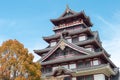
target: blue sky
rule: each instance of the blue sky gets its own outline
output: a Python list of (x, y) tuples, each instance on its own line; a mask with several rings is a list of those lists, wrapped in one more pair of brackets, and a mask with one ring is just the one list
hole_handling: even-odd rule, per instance
[[(59, 17), (65, 10), (67, 3), (71, 9), (77, 12), (84, 10), (87, 16), (90, 16), (91, 20), (94, 25), (93, 24), (92, 30), (98, 30), (99, 32), (100, 38), (102, 42), (103, 46), (111, 56), (111, 58), (120, 68), (120, 62), (119, 64), (120, 58), (120, 50), (119, 52), (120, 44), (120, 19), (120, 0), (1, 0), (0, 3), (0, 44), (2, 44), (2, 42), (7, 40), (10, 39), (16, 39), (22, 43), (23, 43), (25, 47), (29, 49), (30, 52), (33, 52), (34, 49), (40, 49), (45, 48), (48, 44), (41, 38), (44, 36), (48, 36), (54, 34), (52, 31), (53, 26), (54, 26), (50, 21), (50, 19), (53, 19)], [(35, 61), (39, 59), (39, 57), (38, 56), (34, 54), (35, 56)]]

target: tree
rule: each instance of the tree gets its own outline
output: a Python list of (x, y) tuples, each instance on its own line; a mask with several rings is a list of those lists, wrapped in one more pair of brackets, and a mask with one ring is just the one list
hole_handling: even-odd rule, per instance
[(41, 73), (40, 69), (41, 67), (39, 63), (37, 62), (33, 62), (33, 60), (34, 56), (30, 53), (27, 52), (29, 51), (25, 48), (23, 47), (25, 46), (18, 41), (16, 40), (9, 40), (5, 42), (3, 42), (3, 43), (0, 47), (0, 80), (40, 80)]

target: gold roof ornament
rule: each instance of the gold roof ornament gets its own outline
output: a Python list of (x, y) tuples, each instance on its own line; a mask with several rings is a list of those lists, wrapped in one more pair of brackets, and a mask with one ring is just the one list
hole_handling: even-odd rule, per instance
[(63, 40), (60, 44), (60, 49), (63, 50), (64, 50), (66, 45), (65, 44)]

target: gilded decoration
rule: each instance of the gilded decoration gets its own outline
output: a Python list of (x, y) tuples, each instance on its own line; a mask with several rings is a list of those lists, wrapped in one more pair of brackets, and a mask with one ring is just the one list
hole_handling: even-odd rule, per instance
[(65, 43), (62, 41), (60, 44), (60, 49), (63, 50), (65, 49)]

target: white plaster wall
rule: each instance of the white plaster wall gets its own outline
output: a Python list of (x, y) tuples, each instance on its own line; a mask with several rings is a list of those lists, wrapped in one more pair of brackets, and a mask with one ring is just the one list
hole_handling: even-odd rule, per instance
[(73, 77), (72, 80), (76, 80), (76, 77)]
[(71, 69), (75, 69), (76, 68), (76, 64), (70, 64), (69, 67)]
[(79, 41), (83, 41), (86, 40), (86, 36), (80, 36), (79, 39)]
[(93, 65), (99, 65), (99, 64), (98, 60), (94, 60), (93, 63)]
[(94, 75), (94, 80), (105, 80), (105, 75), (103, 74), (98, 74)]
[(68, 42), (72, 43), (72, 39), (67, 39)]
[(50, 46), (55, 46), (56, 44), (56, 42), (51, 42)]

